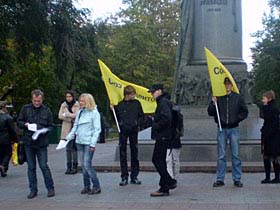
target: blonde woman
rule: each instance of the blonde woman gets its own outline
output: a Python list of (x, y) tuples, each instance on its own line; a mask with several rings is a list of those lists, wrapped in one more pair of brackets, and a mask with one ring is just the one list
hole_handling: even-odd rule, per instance
[[(100, 119), (100, 115), (97, 109), (93, 96), (91, 94), (83, 93), (79, 98), (80, 110), (77, 114), (73, 127), (69, 133), (66, 138), (68, 140), (73, 139), (76, 135), (76, 144), (81, 165), (83, 174), (84, 187), (81, 192), (81, 194), (97, 194), (101, 193), (101, 190), (98, 178), (94, 169), (92, 165), (92, 160), (95, 149), (96, 144), (101, 130)], [(91, 187), (90, 180), (93, 186)]]
[[(73, 126), (74, 121), (79, 110), (79, 102), (75, 100), (74, 93), (73, 91), (69, 90), (68, 90), (65, 95), (65, 100), (61, 105), (58, 116), (61, 121), (62, 119), (62, 122), (61, 139), (65, 139), (68, 134)], [(78, 158), (76, 145), (75, 140), (71, 140), (67, 145), (66, 149), (67, 169), (65, 173), (66, 174), (75, 174), (77, 173), (78, 163)]]

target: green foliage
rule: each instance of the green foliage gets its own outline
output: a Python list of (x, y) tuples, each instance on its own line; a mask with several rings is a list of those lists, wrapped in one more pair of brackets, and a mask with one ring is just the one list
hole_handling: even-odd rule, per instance
[[(1, 70), (0, 83), (0, 98), (12, 102), (18, 111), (23, 104), (30, 102), (30, 94), (31, 90), (39, 88), (45, 92), (45, 101), (51, 108), (56, 117), (61, 102), (67, 89), (73, 89), (79, 94), (83, 92), (90, 92), (95, 96), (102, 84), (97, 66), (97, 47), (95, 39), (95, 28), (88, 20), (88, 10), (84, 9), (78, 10), (73, 4), (73, 0), (38, 1), (32, 0), (14, 1), (0, 1), (0, 24), (1, 28), (0, 41), (0, 66)], [(101, 98), (100, 94), (96, 95)], [(104, 99), (100, 99), (104, 103)]]
[(124, 3), (128, 6), (109, 20), (99, 23), (97, 29), (98, 43), (101, 59), (110, 67), (113, 72), (123, 79), (134, 83), (148, 87), (153, 83), (163, 83), (170, 91), (173, 80), (173, 74), (175, 67), (175, 61), (176, 49), (178, 41), (179, 19), (179, 1), (133, 0), (127, 0), (122, 3)]
[(270, 0), (269, 4), (271, 8), (271, 11), (269, 15), (265, 16), (263, 20), (264, 30), (260, 31), (256, 34), (258, 41), (255, 48), (253, 48), (253, 61), (254, 59), (253, 68), (255, 80), (256, 102), (257, 104), (260, 100), (263, 92), (271, 89), (275, 91), (278, 97), (277, 101), (280, 106), (280, 99), (279, 101), (280, 93), (280, 88), (279, 84), (280, 78), (280, 73), (279, 69), (280, 63), (280, 21), (279, 17), (280, 11), (280, 0)]
[(175, 65), (175, 57), (178, 40), (180, 0), (124, 0), (125, 8), (117, 14), (105, 20), (98, 20), (94, 24), (89, 21), (90, 12), (86, 9), (77, 9), (74, 5), (72, 0), (50, 0), (46, 1), (26, 0), (19, 1), (13, 0), (5, 0), (0, 2), (0, 99), (5, 99), (13, 103), (17, 112), (24, 103), (30, 103), (30, 94), (33, 89), (41, 88), (45, 93), (45, 101), (51, 108), (56, 118), (60, 104), (64, 99), (65, 89), (72, 89), (78, 94), (86, 92), (93, 94), (100, 110), (108, 117), (108, 100), (97, 62), (98, 58), (102, 59), (113, 71), (116, 75), (125, 80), (148, 87), (153, 83), (164, 83), (167, 89), (171, 90)]

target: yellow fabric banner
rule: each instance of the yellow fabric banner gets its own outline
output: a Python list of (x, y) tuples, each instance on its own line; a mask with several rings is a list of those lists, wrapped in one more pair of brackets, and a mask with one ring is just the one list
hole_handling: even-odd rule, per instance
[(110, 69), (99, 59), (98, 60), (98, 61), (102, 75), (103, 83), (104, 81), (105, 85), (109, 99), (111, 104), (116, 105), (124, 98), (123, 91), (125, 86), (129, 85), (133, 86), (136, 90), (136, 96), (135, 98), (141, 103), (143, 110), (144, 113), (154, 113), (156, 108), (156, 104), (155, 100), (150, 93), (146, 92), (149, 90), (146, 88), (141, 86), (122, 80), (112, 73)]
[(233, 92), (238, 93), (239, 93), (239, 90), (232, 76), (228, 70), (226, 68), (215, 56), (212, 52), (205, 47), (205, 51), (209, 74), (212, 88), (212, 92), (213, 96), (222, 96), (226, 95), (226, 89), (224, 84), (224, 80), (227, 76), (229, 78), (233, 86), (232, 89)]
[(12, 146), (12, 162), (16, 167), (19, 163), (18, 162), (18, 143), (14, 143)]

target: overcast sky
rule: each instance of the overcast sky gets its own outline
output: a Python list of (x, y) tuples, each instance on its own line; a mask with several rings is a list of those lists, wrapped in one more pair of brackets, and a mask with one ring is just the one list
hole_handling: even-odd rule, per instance
[[(251, 37), (251, 34), (263, 28), (262, 27), (262, 18), (264, 11), (268, 11), (267, 0), (242, 0), (242, 4), (243, 34), (243, 57), (244, 61), (248, 64), (248, 68), (251, 68), (250, 64), (252, 61), (251, 56), (251, 52), (250, 47), (254, 47), (255, 39)], [(79, 4), (81, 7), (90, 9), (92, 12), (92, 18), (95, 19), (99, 17), (105, 17), (119, 10), (122, 5), (122, 0), (79, 0)]]

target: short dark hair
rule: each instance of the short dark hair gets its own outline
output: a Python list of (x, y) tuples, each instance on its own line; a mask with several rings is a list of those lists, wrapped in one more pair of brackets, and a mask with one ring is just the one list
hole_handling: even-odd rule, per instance
[(129, 95), (133, 93), (136, 94), (136, 91), (134, 87), (130, 85), (129, 85), (125, 87), (124, 90), (124, 96)]
[(31, 95), (31, 99), (34, 95), (35, 96), (37, 97), (41, 95), (42, 97), (43, 98), (44, 98), (44, 94), (43, 91), (42, 91), (39, 89), (34, 89), (36, 90), (32, 90)]
[(227, 76), (224, 80), (224, 84), (228, 83), (232, 84), (232, 82)]

